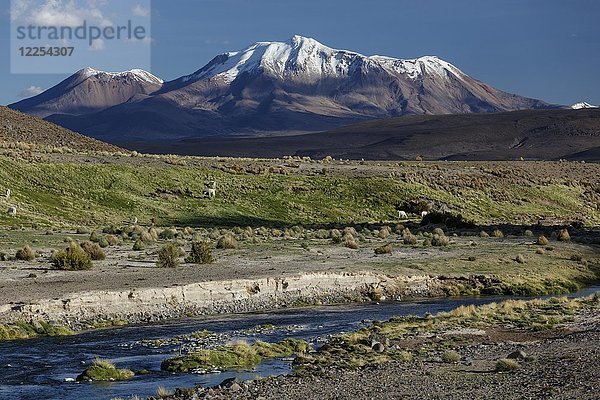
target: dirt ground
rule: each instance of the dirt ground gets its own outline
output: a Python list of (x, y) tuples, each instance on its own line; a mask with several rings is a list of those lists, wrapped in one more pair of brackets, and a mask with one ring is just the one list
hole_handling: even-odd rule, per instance
[[(402, 237), (394, 233), (386, 238), (366, 237), (355, 251), (340, 244), (333, 244), (331, 239), (299, 239), (265, 238), (256, 243), (241, 240), (237, 249), (212, 251), (217, 262), (207, 265), (183, 264), (177, 268), (167, 270), (156, 267), (157, 253), (163, 241), (150, 245), (143, 251), (133, 251), (131, 241), (106, 248), (107, 259), (103, 261), (94, 261), (94, 267), (87, 271), (60, 271), (51, 268), (50, 258), (52, 250), (66, 247), (65, 240), (86, 240), (89, 236), (66, 232), (49, 236), (37, 231), (0, 231), (0, 249), (9, 254), (19, 248), (20, 243), (31, 243), (37, 254), (36, 260), (30, 262), (18, 261), (0, 261), (0, 304), (25, 303), (38, 300), (60, 298), (68, 294), (97, 290), (116, 291), (132, 289), (172, 287), (207, 281), (290, 276), (313, 272), (371, 272), (392, 276), (420, 276), (427, 275), (448, 277), (480, 275), (497, 276), (506, 281), (581, 278), (594, 276), (589, 268), (598, 258), (597, 247), (574, 243), (552, 242), (552, 250), (540, 255), (534, 238), (522, 236), (500, 238), (481, 238), (477, 236), (452, 236), (448, 247), (409, 246), (402, 243)], [(393, 254), (376, 255), (374, 249), (388, 243), (393, 245)], [(516, 254), (524, 254), (527, 262), (521, 265), (515, 261)], [(581, 255), (584, 265), (570, 259), (572, 254)], [(188, 240), (182, 249), (189, 251), (190, 245)]]

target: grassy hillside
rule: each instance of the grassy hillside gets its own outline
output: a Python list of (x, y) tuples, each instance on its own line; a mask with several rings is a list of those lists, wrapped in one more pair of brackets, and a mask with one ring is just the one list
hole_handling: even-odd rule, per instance
[[(278, 225), (392, 221), (396, 219), (395, 206), (411, 199), (421, 198), (445, 206), (479, 223), (534, 223), (543, 217), (550, 221), (579, 220), (592, 227), (600, 224), (598, 176), (599, 167), (595, 164), (522, 164), (518, 167), (462, 163), (431, 164), (427, 163), (400, 164), (299, 162), (284, 165), (281, 161), (232, 161), (228, 164), (214, 159), (187, 159), (175, 165), (168, 159), (154, 159), (127, 157), (109, 157), (61, 156), (61, 158), (39, 162), (23, 159), (0, 157), (0, 194), (9, 187), (13, 194), (10, 199), (0, 198), (0, 206), (4, 208), (0, 218), (1, 225), (27, 226), (32, 225), (65, 226), (119, 224), (137, 218), (143, 224), (154, 218), (161, 225)], [(215, 179), (218, 184), (217, 197), (212, 200), (205, 199), (203, 193), (205, 181)], [(4, 211), (11, 205), (19, 206), (18, 216), (10, 217)]]

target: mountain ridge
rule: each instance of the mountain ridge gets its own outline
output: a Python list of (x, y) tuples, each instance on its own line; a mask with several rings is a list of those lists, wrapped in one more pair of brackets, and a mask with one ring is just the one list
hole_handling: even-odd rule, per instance
[(296, 35), (286, 42), (258, 42), (239, 51), (220, 54), (194, 73), (166, 82), (145, 71), (135, 70), (119, 73), (107, 73), (86, 68), (40, 95), (11, 105), (16, 109), (42, 117), (66, 127), (103, 140), (113, 141), (124, 136), (132, 139), (202, 137), (217, 135), (258, 135), (291, 132), (318, 132), (366, 120), (408, 115), (494, 112), (557, 107), (541, 101), (504, 92), (472, 78), (457, 67), (435, 56), (426, 56), (413, 59), (400, 59), (383, 56), (365, 56), (357, 52), (333, 49), (313, 39)]

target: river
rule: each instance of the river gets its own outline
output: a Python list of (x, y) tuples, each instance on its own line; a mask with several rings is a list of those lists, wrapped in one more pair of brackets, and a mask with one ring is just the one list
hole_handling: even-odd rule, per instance
[[(360, 329), (370, 320), (387, 320), (393, 316), (433, 314), (469, 304), (479, 305), (503, 300), (508, 297), (464, 297), (460, 298), (443, 298), (375, 303), (285, 309), (272, 312), (204, 317), (146, 325), (141, 325), (90, 331), (67, 337), (42, 338), (0, 343), (0, 399), (36, 400), (41, 399), (111, 399), (117, 397), (128, 398), (135, 394), (143, 398), (154, 394), (159, 386), (172, 390), (177, 387), (214, 386), (228, 378), (234, 377), (243, 380), (264, 376), (287, 374), (291, 371), (290, 362), (285, 360), (271, 360), (263, 363), (251, 371), (231, 371), (203, 375), (191, 374), (171, 374), (160, 371), (160, 362), (178, 353), (179, 345), (150, 348), (139, 344), (142, 339), (164, 339), (187, 334), (204, 329), (217, 333), (226, 334), (233, 340), (239, 339), (277, 341), (287, 337), (304, 339), (314, 343), (330, 335)], [(131, 381), (104, 383), (77, 383), (72, 381), (96, 357), (112, 360), (120, 368), (128, 368), (134, 371), (145, 369), (152, 372), (145, 375), (137, 375)], [(243, 332), (264, 324), (290, 328), (263, 332), (259, 334)], [(574, 297), (590, 295), (600, 290), (600, 286), (593, 286), (570, 295)]]

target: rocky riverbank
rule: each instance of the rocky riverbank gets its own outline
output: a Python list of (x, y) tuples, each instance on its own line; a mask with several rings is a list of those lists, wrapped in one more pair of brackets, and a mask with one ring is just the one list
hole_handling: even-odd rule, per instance
[[(181, 389), (168, 399), (280, 399), (284, 398), (303, 399), (473, 399), (596, 399), (600, 388), (600, 350), (597, 345), (600, 335), (600, 316), (597, 296), (584, 305), (576, 302), (556, 301), (523, 307), (537, 321), (553, 315), (558, 323), (548, 325), (547, 329), (534, 329), (525, 321), (522, 327), (510, 322), (495, 322), (478, 329), (463, 328), (472, 325), (464, 311), (449, 313), (452, 317), (460, 317), (462, 328), (431, 330), (427, 332), (406, 332), (392, 339), (390, 349), (383, 347), (380, 354), (388, 354), (395, 347), (402, 347), (408, 355), (383, 362), (372, 362), (357, 368), (344, 368), (336, 361), (307, 373), (301, 371), (293, 375), (244, 382), (226, 381), (214, 388)], [(522, 305), (507, 303), (512, 308), (519, 309)], [(385, 324), (381, 327), (389, 332), (389, 326)], [(446, 356), (451, 351), (457, 358)], [(349, 354), (355, 358), (363, 355)]]

